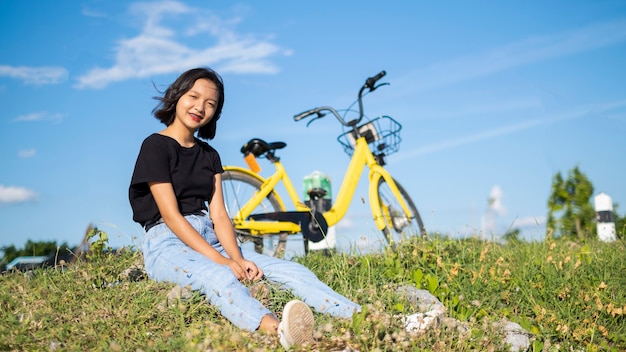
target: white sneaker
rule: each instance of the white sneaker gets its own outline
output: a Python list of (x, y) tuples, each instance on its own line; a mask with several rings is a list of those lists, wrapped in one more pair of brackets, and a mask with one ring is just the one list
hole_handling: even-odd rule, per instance
[(305, 343), (313, 341), (313, 332), (314, 318), (311, 309), (303, 302), (299, 300), (292, 300), (286, 304), (283, 310), (282, 320), (278, 327), (278, 334), (281, 345), (287, 350), (288, 350), (295, 345), (301, 345)]

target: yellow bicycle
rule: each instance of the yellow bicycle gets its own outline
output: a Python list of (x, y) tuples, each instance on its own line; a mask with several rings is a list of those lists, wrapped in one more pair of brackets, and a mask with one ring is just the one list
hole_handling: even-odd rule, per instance
[[(307, 125), (329, 113), (335, 116), (344, 127), (344, 132), (337, 138), (351, 159), (332, 207), (327, 202), (326, 191), (322, 188), (314, 188), (308, 191), (309, 201), (302, 202), (276, 151), (287, 146), (284, 142), (268, 143), (258, 138), (251, 139), (241, 149), (249, 168), (234, 166), (225, 166), (222, 181), (225, 203), (239, 238), (254, 240), (256, 252), (263, 252), (263, 236), (280, 235), (274, 255), (279, 256), (284, 252), (287, 236), (302, 233), (304, 239), (305, 253), (308, 252), (308, 241), (318, 242), (325, 238), (328, 227), (337, 224), (347, 212), (364, 167), (369, 168), (369, 201), (374, 222), (390, 245), (402, 238), (418, 235), (425, 237), (426, 232), (416, 206), (405, 190), (390, 174), (385, 168), (385, 156), (397, 151), (401, 140), (399, 133), (402, 126), (389, 116), (381, 116), (366, 123), (359, 125), (364, 116), (362, 98), (365, 90), (370, 92), (387, 83), (376, 84), (386, 74), (384, 70), (377, 75), (368, 79), (359, 91), (357, 100), (359, 117), (347, 122), (334, 108), (327, 106), (317, 107), (294, 116), (294, 120), (298, 121), (310, 116), (315, 116)], [(275, 167), (276, 171), (266, 179), (259, 174), (256, 158), (267, 158)], [(289, 211), (275, 188), (281, 181), (294, 207)]]

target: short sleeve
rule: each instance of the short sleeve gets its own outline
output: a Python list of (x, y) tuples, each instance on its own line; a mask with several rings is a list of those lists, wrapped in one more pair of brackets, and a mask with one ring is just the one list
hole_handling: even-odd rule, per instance
[(169, 156), (166, 143), (160, 143), (159, 138), (153, 138), (154, 135), (145, 139), (141, 147), (136, 163), (131, 182), (131, 186), (151, 182), (171, 182)]
[(149, 188), (148, 182), (171, 182), (171, 175), (169, 171), (169, 163), (170, 153), (168, 153), (168, 146), (155, 133), (144, 140), (137, 158), (129, 189), (129, 198), (131, 206), (133, 210), (133, 219), (143, 226), (148, 220), (154, 220), (159, 217), (158, 209)]

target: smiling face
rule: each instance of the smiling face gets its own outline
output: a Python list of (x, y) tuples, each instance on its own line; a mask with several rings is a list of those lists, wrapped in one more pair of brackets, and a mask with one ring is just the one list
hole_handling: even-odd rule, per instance
[(202, 78), (197, 80), (189, 90), (181, 96), (176, 105), (176, 111), (173, 123), (179, 127), (183, 127), (192, 133), (208, 123), (214, 116), (219, 97), (219, 92), (214, 82), (207, 79)]

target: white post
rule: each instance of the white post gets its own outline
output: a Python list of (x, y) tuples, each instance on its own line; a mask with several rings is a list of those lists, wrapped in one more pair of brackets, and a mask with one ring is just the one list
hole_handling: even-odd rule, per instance
[(616, 240), (616, 234), (615, 225), (613, 217), (613, 209), (611, 197), (604, 193), (601, 193), (594, 197), (595, 205), (598, 237), (601, 241), (608, 242), (612, 242)]

